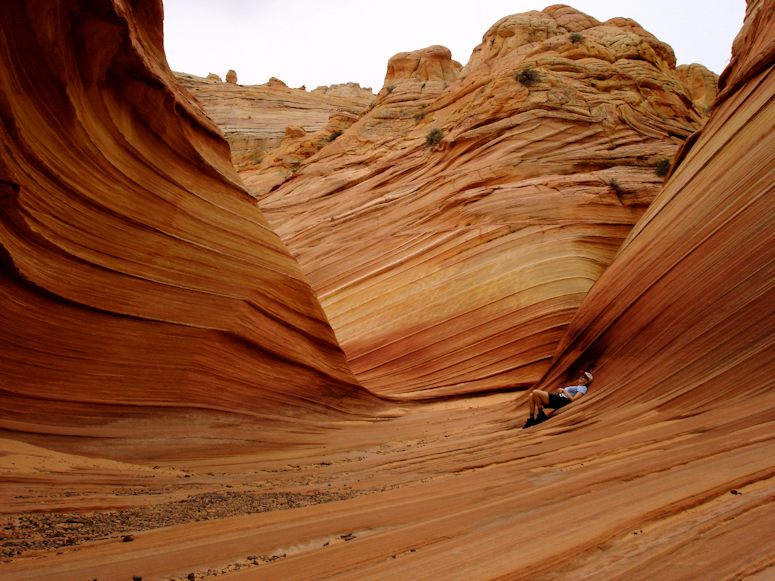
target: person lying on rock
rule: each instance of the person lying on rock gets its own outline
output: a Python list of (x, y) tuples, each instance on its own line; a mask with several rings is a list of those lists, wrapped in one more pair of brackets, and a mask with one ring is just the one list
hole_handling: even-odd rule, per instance
[[(529, 417), (523, 426), (523, 430), (546, 420), (556, 410), (582, 397), (587, 391), (588, 386), (594, 378), (590, 372), (585, 372), (579, 377), (577, 385), (567, 386), (553, 392), (549, 392), (541, 390), (534, 390), (528, 394)], [(548, 409), (548, 413), (545, 413), (544, 409)]]

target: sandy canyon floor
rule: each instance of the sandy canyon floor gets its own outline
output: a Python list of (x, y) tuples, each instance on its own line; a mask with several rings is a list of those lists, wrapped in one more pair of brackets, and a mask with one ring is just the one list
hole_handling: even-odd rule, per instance
[[(606, 410), (604, 389), (546, 423), (522, 431), (524, 398), (518, 393), (394, 407), (378, 419), (332, 425), (325, 432), (298, 434), (298, 446), (266, 448), (259, 453), (176, 460), (140, 465), (57, 453), (10, 440), (2, 440), (2, 578), (7, 579), (195, 579), (223, 576), (234, 578), (381, 578), (398, 576), (460, 578), (641, 578), (649, 577), (690, 578), (695, 570), (714, 571), (714, 579), (744, 573), (763, 579), (775, 573), (775, 544), (770, 533), (775, 513), (772, 418), (756, 422), (747, 403), (688, 410), (630, 407)], [(751, 559), (752, 538), (761, 546), (761, 560)]]

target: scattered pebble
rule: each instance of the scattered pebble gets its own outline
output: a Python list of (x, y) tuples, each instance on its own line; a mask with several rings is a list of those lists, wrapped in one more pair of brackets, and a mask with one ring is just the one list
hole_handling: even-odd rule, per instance
[[(285, 492), (259, 493), (229, 491), (211, 492), (192, 495), (182, 500), (129, 509), (88, 513), (26, 513), (9, 515), (9, 524), (3, 528), (6, 540), (0, 541), (0, 559), (12, 558), (32, 550), (53, 550), (97, 539), (121, 538), (124, 543), (135, 539), (131, 531), (143, 531), (178, 524), (217, 519), (233, 516), (289, 509), (347, 499), (359, 495), (357, 491), (326, 492), (318, 491), (308, 494)], [(346, 540), (350, 540), (356, 536), (349, 532)]]

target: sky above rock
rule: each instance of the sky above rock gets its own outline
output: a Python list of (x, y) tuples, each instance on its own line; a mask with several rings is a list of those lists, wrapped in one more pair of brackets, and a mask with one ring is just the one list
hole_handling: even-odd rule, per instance
[[(506, 15), (545, 8), (551, 0), (394, 0), (379, 4), (352, 0), (165, 0), (165, 50), (172, 70), (203, 76), (213, 72), (224, 78), (229, 68), (237, 71), (239, 84), (260, 84), (275, 76), (293, 87), (304, 85), (309, 89), (334, 83), (355, 82), (377, 91), (382, 87), (388, 59), (396, 53), (440, 44), (450, 48), (453, 58), (465, 65), (472, 51), (492, 24)], [(711, 3), (701, 0), (577, 0), (569, 4), (600, 20), (621, 16), (632, 18), (657, 37), (673, 47), (679, 64), (698, 62), (719, 74), (728, 63), (732, 41), (742, 25), (746, 0), (727, 0)]]

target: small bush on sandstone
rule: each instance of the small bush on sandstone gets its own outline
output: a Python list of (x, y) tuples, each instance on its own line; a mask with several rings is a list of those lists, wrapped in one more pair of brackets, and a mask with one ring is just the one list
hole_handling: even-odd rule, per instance
[(573, 44), (577, 44), (583, 41), (584, 39), (583, 35), (577, 32), (575, 32), (570, 34), (570, 40)]
[(626, 192), (615, 178), (611, 178), (613, 179), (608, 180), (607, 184), (619, 198), (621, 196)]
[(338, 137), (342, 135), (342, 131), (340, 130), (336, 130), (329, 134), (327, 138), (326, 138), (328, 142), (331, 142), (338, 138)]
[(515, 73), (515, 79), (520, 83), (525, 86), (531, 86), (540, 81), (540, 74), (534, 69), (530, 67), (526, 67), (521, 70)]
[(438, 128), (434, 128), (426, 135), (426, 147), (433, 147), (440, 143), (444, 136), (444, 132)]
[(666, 176), (670, 169), (671, 165), (670, 160), (666, 159), (660, 159), (655, 165), (655, 172), (657, 176), (662, 177)]

